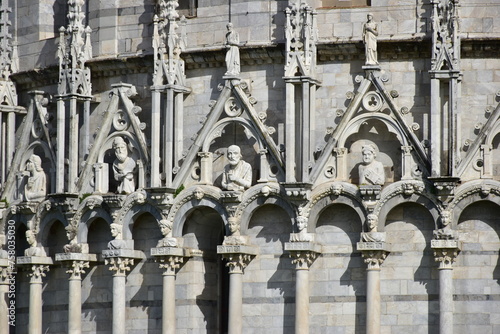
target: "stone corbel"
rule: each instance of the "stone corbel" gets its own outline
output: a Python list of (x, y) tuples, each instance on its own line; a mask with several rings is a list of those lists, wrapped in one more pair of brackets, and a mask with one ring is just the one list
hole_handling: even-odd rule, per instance
[(247, 245), (217, 245), (217, 253), (227, 260), (227, 265), (230, 274), (235, 273), (243, 273), (244, 270), (252, 260), (257, 254), (257, 249), (255, 246)]

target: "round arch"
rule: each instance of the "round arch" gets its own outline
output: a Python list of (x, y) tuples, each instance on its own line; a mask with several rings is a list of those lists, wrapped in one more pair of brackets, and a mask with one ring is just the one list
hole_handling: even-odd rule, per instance
[(265, 205), (275, 205), (280, 207), (287, 213), (290, 218), (290, 224), (292, 225), (296, 217), (295, 209), (291, 203), (284, 199), (278, 196), (271, 195), (267, 197), (263, 195), (257, 197), (240, 210), (241, 214), (240, 229), (241, 234), (246, 235), (252, 217), (256, 210)]
[(221, 217), (223, 221), (225, 226), (227, 227), (228, 215), (224, 207), (218, 202), (210, 197), (206, 196), (199, 200), (195, 199), (194, 198), (184, 203), (175, 213), (173, 220), (173, 224), (172, 235), (175, 237), (182, 237), (183, 230), (187, 219), (192, 211), (199, 208), (206, 207), (215, 210)]
[(347, 193), (343, 193), (332, 200), (329, 196), (321, 198), (315, 205), (311, 207), (309, 215), (308, 230), (310, 233), (315, 231), (320, 217), (322, 213), (330, 207), (334, 205), (342, 204), (350, 207), (356, 212), (359, 217), (362, 224), (364, 223), (366, 214), (366, 210), (360, 201), (355, 197), (351, 196)]

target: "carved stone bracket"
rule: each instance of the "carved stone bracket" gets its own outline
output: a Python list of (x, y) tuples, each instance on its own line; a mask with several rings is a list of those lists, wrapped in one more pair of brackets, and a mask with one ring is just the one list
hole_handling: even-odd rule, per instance
[(452, 269), (453, 261), (454, 263), (460, 251), (461, 247), (460, 241), (451, 239), (452, 240), (440, 240), (433, 239), (431, 242), (431, 247), (434, 252), (435, 261), (439, 263), (439, 269)]
[(380, 266), (384, 261), (387, 256), (390, 252), (386, 250), (386, 246), (384, 242), (357, 242), (357, 250), (361, 251), (364, 261), (367, 265), (367, 270), (374, 269), (380, 269)]
[(255, 246), (245, 245), (218, 245), (217, 248), (217, 253), (222, 255), (222, 257), (228, 261), (226, 265), (229, 269), (229, 274), (238, 273), (242, 274), (244, 270), (251, 261), (257, 254), (257, 249)]
[(454, 177), (429, 177), (429, 180), (432, 181), (436, 190), (437, 196), (440, 201), (444, 203), (452, 200), (454, 195), (454, 191), (456, 187), (460, 181), (460, 178)]
[(321, 253), (321, 245), (313, 242), (286, 242), (285, 245), (285, 250), (289, 252), (292, 259), (292, 263), (296, 265), (296, 270), (308, 270), (309, 268)]
[(156, 248), (151, 248), (151, 255), (155, 258), (155, 262), (159, 263), (160, 269), (164, 269), (163, 275), (175, 275), (176, 271), (184, 264), (185, 259), (191, 256), (188, 250), (184, 248), (176, 247), (160, 247)]
[(304, 205), (310, 198), (310, 196), (312, 185), (308, 183), (285, 183), (284, 186), (286, 190), (286, 195), (295, 205), (299, 207)]

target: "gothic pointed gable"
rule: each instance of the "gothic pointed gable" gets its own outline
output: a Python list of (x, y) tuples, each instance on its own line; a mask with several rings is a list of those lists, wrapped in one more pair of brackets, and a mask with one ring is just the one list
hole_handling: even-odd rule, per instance
[[(276, 130), (272, 127), (265, 125), (266, 112), (257, 112), (254, 106), (257, 101), (248, 93), (247, 85), (243, 80), (232, 78), (227, 78), (218, 100), (214, 104), (203, 125), (197, 134), (194, 142), (189, 149), (183, 162), (174, 179), (173, 186), (177, 188), (190, 183), (205, 183), (212, 184), (213, 179), (202, 170), (200, 178), (193, 177), (193, 171), (203, 167), (198, 161), (198, 157), (206, 157), (214, 154), (221, 154), (221, 152), (210, 152), (210, 145), (221, 138), (223, 145), (229, 146), (233, 143), (231, 138), (225, 138), (225, 128), (229, 125), (242, 126), (244, 135), (248, 141), (255, 141), (255, 156), (261, 155), (260, 167), (253, 167), (260, 170), (259, 179), (265, 181), (271, 180), (280, 181), (284, 174), (284, 164), (278, 148), (271, 136)], [(214, 155), (213, 160), (218, 160)], [(267, 163), (261, 163), (264, 159)]]
[[(372, 121), (384, 124), (388, 132), (395, 134), (395, 140), (399, 142), (400, 150), (408, 150), (407, 154), (412, 154), (417, 164), (411, 167), (412, 171), (407, 170), (400, 173), (406, 173), (406, 179), (411, 174), (420, 174), (428, 175), (430, 166), (426, 151), (422, 144), (413, 131), (420, 129), (418, 123), (409, 124), (407, 116), (408, 110), (397, 106), (395, 99), (398, 95), (397, 91), (388, 91), (384, 83), (386, 76), (380, 76), (379, 70), (366, 70), (366, 77), (357, 76), (356, 81), (360, 83), (356, 93), (348, 92), (347, 96), (351, 100), (345, 112), (338, 114), (341, 118), (336, 128), (331, 131), (327, 144), (317, 160), (311, 171), (311, 183), (325, 181), (323, 177), (346, 179), (348, 172), (343, 165), (345, 161), (347, 152), (346, 143), (349, 137), (359, 132), (361, 127), (367, 125)], [(332, 156), (336, 156), (336, 161), (332, 162)]]
[(431, 63), (432, 71), (438, 71), (442, 70), (451, 71), (459, 71), (460, 45), (460, 40), (458, 32), (459, 28), (458, 17), (458, 1), (454, 0), (442, 0), (440, 1), (432, 1), (433, 9), (431, 20), (433, 28), (432, 43), (433, 41), (433, 50)]
[(143, 110), (131, 100), (137, 93), (133, 85), (121, 83), (113, 85), (113, 89), (109, 95), (109, 100), (103, 101), (96, 111), (102, 108), (103, 112), (94, 112), (95, 116), (101, 118), (95, 122), (101, 124), (94, 133), (94, 140), (84, 166), (76, 184), (79, 192), (84, 193), (105, 193), (117, 191), (109, 186), (113, 181), (109, 177), (110, 165), (114, 161), (113, 142), (118, 137), (123, 138), (127, 146), (129, 155), (137, 165), (137, 172), (135, 186), (138, 189), (146, 186), (147, 172), (150, 158), (145, 133), (146, 125), (140, 121), (137, 115)]
[[(36, 154), (41, 158), (42, 166), (52, 166), (55, 162), (55, 147), (51, 135), (53, 130), (49, 122), (50, 117), (46, 108), (49, 101), (48, 97), (44, 92), (38, 91), (31, 92), (32, 100), (24, 118), (14, 155), (3, 194), (3, 198), (7, 199), (9, 202), (20, 201), (23, 199), (21, 194), (24, 183), (23, 176), (26, 162), (32, 154)], [(54, 179), (54, 175), (48, 175), (47, 188), (50, 192)]]

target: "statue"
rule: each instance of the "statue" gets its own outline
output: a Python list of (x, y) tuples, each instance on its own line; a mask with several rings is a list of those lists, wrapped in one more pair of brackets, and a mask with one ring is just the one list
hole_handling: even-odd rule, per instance
[(239, 42), (239, 35), (233, 28), (233, 24), (228, 22), (227, 27), (226, 39), (225, 44), (228, 49), (225, 60), (226, 61), (227, 71), (224, 75), (240, 75), (240, 59), (239, 46), (238, 48)]
[(365, 65), (378, 65), (377, 56), (377, 46), (378, 26), (373, 20), (373, 14), (368, 12), (367, 17), (367, 21), (363, 25), (363, 41), (365, 45)]
[(172, 228), (173, 226), (171, 221), (165, 220), (160, 220), (159, 224), (161, 232), (164, 237), (163, 239), (159, 240), (156, 247), (177, 247), (178, 245), (177, 239), (172, 237)]
[(223, 243), (225, 245), (243, 245), (247, 244), (247, 237), (245, 236), (241, 236), (240, 233), (240, 225), (239, 220), (235, 217), (229, 217), (228, 220), (228, 224), (229, 232), (232, 234), (228, 236), (225, 236)]
[(372, 145), (366, 145), (362, 147), (361, 153), (362, 151), (363, 163), (359, 167), (359, 185), (383, 185), (385, 182), (385, 173), (383, 164), (380, 162), (375, 160), (376, 156), (375, 147)]
[(129, 152), (126, 143), (122, 137), (116, 137), (113, 142), (113, 148), (115, 152), (116, 158), (113, 164), (113, 169), (115, 180), (120, 182), (120, 183), (117, 189), (117, 193), (122, 194), (129, 194), (135, 191), (135, 181), (136, 163), (133, 158), (128, 156)]
[(250, 164), (240, 159), (242, 158), (241, 151), (239, 147), (235, 145), (230, 145), (227, 150), (227, 156), (229, 163), (224, 169), (222, 177), (222, 188), (232, 191), (243, 191), (251, 186), (252, 174), (252, 169)]
[(375, 214), (368, 214), (367, 217), (367, 222), (368, 232), (363, 232), (361, 236), (362, 240), (362, 242), (385, 242), (385, 233), (383, 232), (379, 232), (377, 231), (378, 221), (378, 216)]
[(26, 170), (29, 174), (27, 183), (24, 188), (25, 200), (30, 201), (43, 199), (46, 194), (46, 176), (41, 164), (41, 159), (38, 155), (32, 154), (26, 163)]
[(115, 223), (111, 223), (110, 226), (111, 234), (114, 238), (114, 240), (111, 240), (108, 244), (108, 249), (112, 250), (113, 249), (124, 249), (126, 248), (126, 244), (124, 240), (122, 238), (122, 225)]
[(46, 256), (46, 253), (44, 248), (43, 247), (39, 247), (37, 242), (35, 233), (31, 230), (27, 230), (25, 234), (26, 238), (27, 241), (30, 246), (29, 248), (25, 250), (25, 256)]
[(290, 236), (290, 242), (309, 242), (313, 241), (313, 236), (311, 233), (307, 233), (308, 220), (307, 217), (299, 215), (296, 219), (296, 227), (298, 232), (296, 233), (292, 233)]
[(69, 225), (65, 228), (66, 232), (66, 235), (69, 241), (69, 243), (63, 246), (63, 249), (65, 253), (80, 253), (82, 252), (82, 248), (80, 244), (78, 244), (77, 239), (77, 231), (75, 226)]

